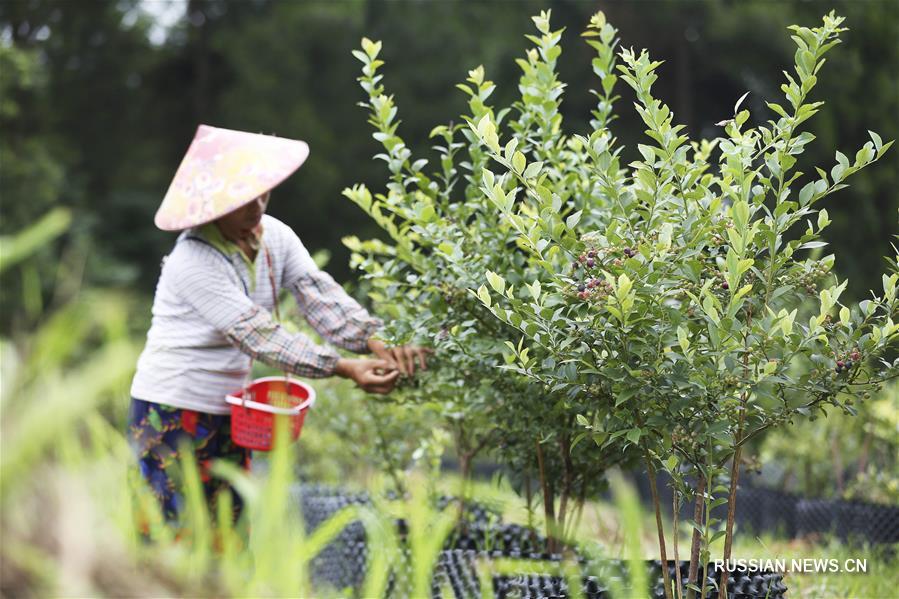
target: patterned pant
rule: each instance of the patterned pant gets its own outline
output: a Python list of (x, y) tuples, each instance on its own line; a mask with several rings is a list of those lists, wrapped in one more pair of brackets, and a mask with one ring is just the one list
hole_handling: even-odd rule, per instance
[(214, 510), (215, 495), (223, 489), (231, 489), (236, 520), (243, 506), (240, 497), (224, 480), (211, 477), (210, 470), (211, 462), (218, 459), (227, 460), (249, 470), (251, 451), (233, 444), (230, 433), (230, 416), (200, 413), (132, 398), (129, 420), (129, 430), (132, 446), (138, 461), (141, 474), (158, 500), (164, 516), (169, 522), (174, 522), (183, 507), (179, 454), (185, 441), (192, 450), (198, 466), (207, 504)]

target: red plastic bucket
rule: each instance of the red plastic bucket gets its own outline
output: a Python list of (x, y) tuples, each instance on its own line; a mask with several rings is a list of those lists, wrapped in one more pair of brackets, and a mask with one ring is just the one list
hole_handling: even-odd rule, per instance
[(315, 391), (309, 386), (299, 381), (282, 377), (267, 377), (254, 380), (243, 390), (227, 396), (226, 400), (231, 406), (231, 436), (235, 444), (250, 449), (260, 451), (271, 451), (274, 439), (274, 422), (277, 415), (287, 416), (290, 420), (289, 429), (292, 439), (296, 440), (301, 432), (306, 413), (315, 401)]

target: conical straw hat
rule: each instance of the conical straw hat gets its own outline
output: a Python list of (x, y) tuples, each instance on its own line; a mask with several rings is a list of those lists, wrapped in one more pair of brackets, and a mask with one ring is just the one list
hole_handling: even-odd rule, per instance
[(207, 223), (243, 206), (278, 185), (302, 165), (309, 153), (308, 145), (302, 141), (200, 125), (155, 216), (155, 225), (165, 231), (176, 231)]

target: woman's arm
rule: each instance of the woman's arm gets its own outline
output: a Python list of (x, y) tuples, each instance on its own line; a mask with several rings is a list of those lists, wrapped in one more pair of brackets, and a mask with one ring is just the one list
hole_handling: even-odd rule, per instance
[(376, 393), (390, 393), (400, 372), (392, 369), (392, 364), (383, 360), (355, 359), (341, 358), (333, 348), (318, 345), (302, 333), (291, 333), (277, 323), (269, 312), (251, 301), (228, 273), (222, 271), (217, 262), (206, 261), (200, 257), (188, 264), (180, 264), (176, 261), (168, 265), (179, 296), (241, 351), (270, 366), (301, 376), (317, 378), (335, 375), (351, 379), (366, 391)]
[(283, 223), (279, 223), (287, 240), (285, 266), (282, 280), (294, 296), (301, 311), (311, 326), (324, 338), (335, 345), (357, 353), (373, 353), (400, 370), (403, 375), (412, 375), (416, 368), (425, 369), (428, 350), (411, 346), (389, 347), (372, 336), (383, 325), (380, 320), (372, 316), (357, 302), (327, 273), (319, 269), (295, 233)]
[(372, 316), (355, 300), (326, 272), (319, 269), (300, 240), (291, 229), (282, 223), (278, 223), (285, 238), (283, 284), (295, 298), (300, 311), (315, 331), (330, 343), (356, 353), (368, 353), (371, 349), (368, 344), (371, 337), (382, 325), (380, 320)]
[(317, 378), (333, 375), (340, 356), (333, 348), (316, 345), (307, 335), (290, 333), (276, 322), (268, 311), (253, 302), (225, 268), (221, 256), (196, 252), (168, 260), (166, 266), (175, 291), (182, 300), (241, 351), (266, 364), (298, 375)]

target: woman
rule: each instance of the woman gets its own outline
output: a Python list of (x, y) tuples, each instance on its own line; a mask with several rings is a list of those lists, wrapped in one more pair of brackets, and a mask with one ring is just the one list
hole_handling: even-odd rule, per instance
[[(390, 393), (400, 374), (411, 375), (417, 366), (425, 369), (424, 349), (410, 347), (388, 348), (373, 337), (381, 322), (372, 317), (326, 273), (317, 268), (303, 244), (288, 226), (265, 213), (270, 191), (298, 168), (309, 154), (304, 142), (201, 125), (156, 215), (155, 224), (164, 231), (182, 231), (171, 253), (164, 260), (152, 307), (152, 322), (131, 388), (130, 431), (142, 474), (159, 500), (167, 520), (176, 519), (181, 502), (176, 459), (184, 440), (196, 455), (208, 500), (227, 484), (211, 478), (208, 469), (213, 459), (224, 459), (249, 467), (250, 451), (231, 443), (229, 409), (224, 396), (245, 386), (253, 359), (304, 378), (338, 376), (350, 379), (367, 392)], [(326, 341), (357, 354), (373, 352), (377, 359), (341, 357), (334, 348), (318, 345), (305, 335), (288, 332), (271, 316), (280, 289), (291, 292), (307, 321)]]

